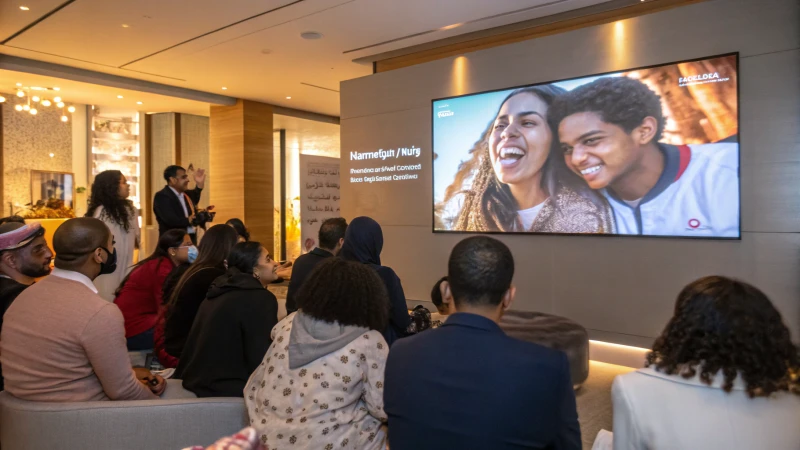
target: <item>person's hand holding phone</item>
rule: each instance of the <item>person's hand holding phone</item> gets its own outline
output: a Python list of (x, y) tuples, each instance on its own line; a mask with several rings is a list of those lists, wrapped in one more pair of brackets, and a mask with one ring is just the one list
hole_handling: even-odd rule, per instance
[(149, 370), (142, 368), (133, 368), (134, 371), (138, 380), (150, 389), (152, 393), (158, 396), (162, 395), (166, 388), (166, 382), (164, 378), (158, 375), (152, 374)]

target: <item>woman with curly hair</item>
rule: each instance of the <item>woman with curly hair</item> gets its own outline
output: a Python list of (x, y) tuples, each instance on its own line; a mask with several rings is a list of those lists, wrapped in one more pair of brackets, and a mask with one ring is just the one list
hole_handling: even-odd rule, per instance
[(436, 225), (447, 230), (488, 232), (608, 233), (614, 232), (613, 217), (606, 201), (567, 170), (557, 145), (558, 141), (547, 120), (548, 108), (564, 90), (556, 86), (544, 85), (515, 89), (503, 101), (495, 117), (471, 150), (471, 159), (460, 166), (453, 183), (446, 190), (444, 202), (436, 207), (440, 220)]
[(96, 176), (91, 188), (91, 192), (86, 217), (98, 218), (107, 225), (114, 237), (117, 260), (117, 267), (114, 273), (99, 276), (94, 282), (100, 296), (109, 301), (114, 301), (116, 291), (134, 263), (134, 250), (139, 248), (140, 234), (138, 219), (138, 213), (129, 199), (130, 189), (126, 178), (119, 170), (108, 170), (100, 173)]
[(270, 448), (343, 449), (384, 450), (385, 434), (380, 427), (387, 419), (383, 406), (384, 369), (389, 348), (380, 331), (388, 324), (389, 302), (385, 287), (375, 271), (363, 264), (336, 258), (329, 258), (316, 266), (298, 293), (297, 302), (300, 309), (277, 324), (272, 331), (273, 342), (262, 362), (251, 376), (244, 390), (245, 401), (252, 426), (257, 430), (262, 442)]
[(753, 449), (799, 449), (800, 443), (800, 357), (780, 314), (760, 290), (743, 282), (719, 276), (700, 278), (686, 287), (678, 296), (674, 315), (646, 358), (647, 368), (615, 378), (612, 390), (614, 412), (614, 449), (702, 449), (706, 450)]

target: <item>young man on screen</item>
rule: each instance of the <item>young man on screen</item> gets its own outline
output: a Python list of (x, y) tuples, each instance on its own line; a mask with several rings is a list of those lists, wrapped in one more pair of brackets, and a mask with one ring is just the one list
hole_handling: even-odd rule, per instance
[(576, 88), (554, 103), (550, 113), (553, 129), (557, 130), (567, 166), (586, 181), (591, 188), (600, 191), (612, 205), (619, 234), (727, 237), (739, 237), (738, 143), (726, 143), (674, 146), (658, 142), (663, 132), (665, 122), (659, 97), (640, 81), (624, 77), (605, 77)]

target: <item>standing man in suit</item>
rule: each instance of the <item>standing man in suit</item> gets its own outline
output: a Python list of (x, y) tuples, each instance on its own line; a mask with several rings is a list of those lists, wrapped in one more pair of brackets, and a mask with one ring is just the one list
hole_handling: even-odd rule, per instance
[[(165, 188), (155, 194), (153, 204), (154, 212), (159, 228), (159, 237), (171, 229), (185, 229), (189, 235), (193, 243), (197, 244), (196, 228), (192, 223), (195, 217), (196, 207), (200, 200), (201, 193), (204, 186), (206, 174), (204, 169), (197, 169), (194, 174), (194, 178), (196, 185), (195, 189), (188, 190), (189, 177), (184, 168), (176, 165), (171, 165), (166, 168), (163, 175), (167, 184)], [(209, 205), (209, 209), (214, 207)]]
[(447, 280), (440, 283), (444, 300), (456, 310), (441, 327), (397, 341), (389, 354), (385, 374), (384, 406), (389, 422), (389, 443), (392, 450), (474, 449), (510, 450), (533, 449), (581, 450), (582, 445), (579, 425), (567, 358), (564, 353), (535, 344), (517, 340), (507, 336), (497, 324), (513, 302), (515, 289), (511, 284), (515, 263), (509, 249), (498, 240), (484, 236), (466, 238), (455, 246), (449, 259)]
[(286, 303), (287, 315), (297, 311), (296, 299), (295, 298), (300, 288), (316, 265), (328, 258), (337, 255), (342, 247), (347, 226), (347, 221), (343, 218), (329, 218), (322, 222), (318, 235), (319, 246), (310, 252), (299, 257), (295, 261), (292, 266), (292, 273), (286, 299)]

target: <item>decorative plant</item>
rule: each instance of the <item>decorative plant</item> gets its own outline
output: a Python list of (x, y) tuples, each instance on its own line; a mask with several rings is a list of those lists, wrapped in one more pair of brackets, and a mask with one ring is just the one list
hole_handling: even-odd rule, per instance
[(19, 215), (24, 218), (29, 219), (46, 219), (69, 218), (74, 218), (75, 216), (73, 209), (65, 205), (63, 200), (59, 199), (50, 199), (46, 200), (40, 200), (33, 204), (26, 204), (27, 209), (20, 211)]

